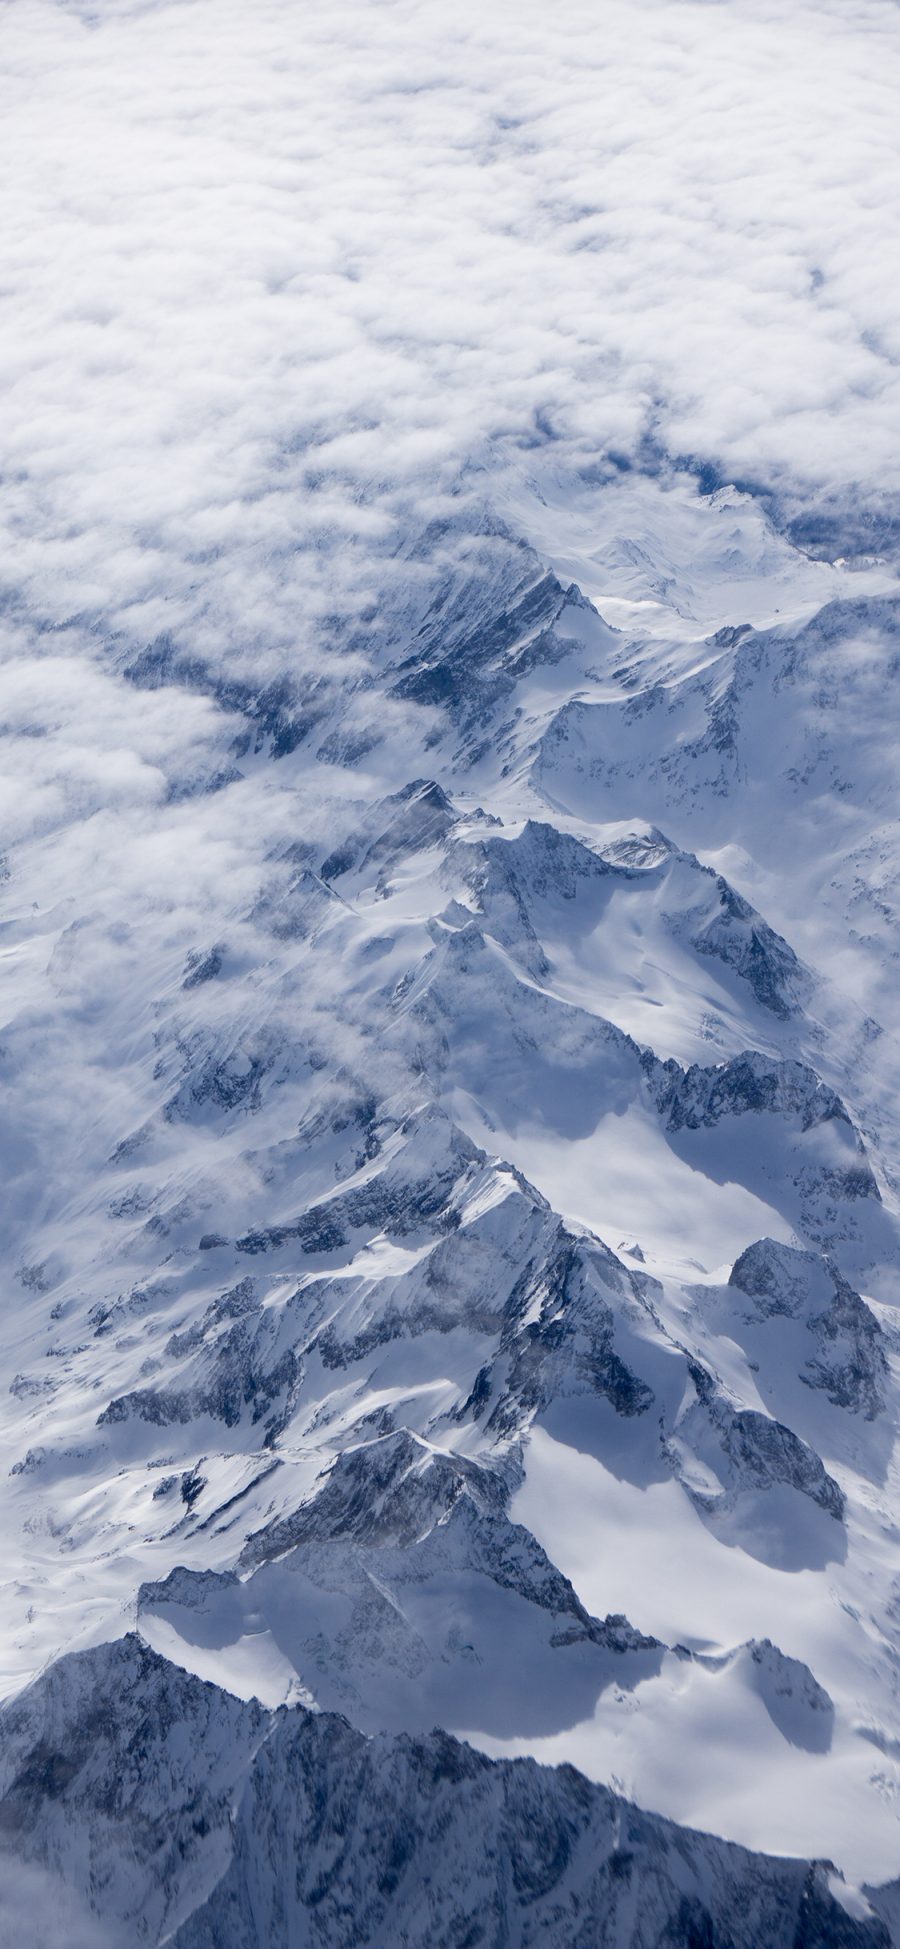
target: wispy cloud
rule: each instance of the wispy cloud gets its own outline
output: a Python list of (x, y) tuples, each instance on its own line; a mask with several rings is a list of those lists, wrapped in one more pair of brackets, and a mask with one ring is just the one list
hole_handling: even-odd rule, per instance
[(70, 1884), (34, 1863), (27, 1863), (4, 1850), (0, 1857), (0, 1949), (113, 1949), (113, 1939), (110, 1932), (89, 1909)]

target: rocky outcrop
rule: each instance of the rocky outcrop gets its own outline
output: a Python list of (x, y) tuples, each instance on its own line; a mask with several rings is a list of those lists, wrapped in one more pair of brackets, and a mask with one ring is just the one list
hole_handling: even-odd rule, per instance
[(884, 1334), (877, 1317), (843, 1277), (830, 1259), (765, 1238), (748, 1247), (732, 1268), (729, 1285), (752, 1301), (755, 1318), (785, 1317), (802, 1322), (810, 1337), (810, 1351), (799, 1375), (808, 1387), (821, 1389), (833, 1404), (872, 1420), (882, 1411), (888, 1369)]
[[(688, 1367), (696, 1398), (680, 1410), (673, 1436), (666, 1439), (666, 1451), (692, 1497), (702, 1507), (712, 1511), (743, 1491), (787, 1487), (810, 1499), (837, 1522), (842, 1521), (845, 1511), (844, 1493), (811, 1446), (778, 1420), (753, 1408), (738, 1407), (707, 1371), (691, 1360)], [(686, 1442), (692, 1455), (711, 1464), (709, 1482), (697, 1481), (683, 1465), (682, 1452)]]
[(767, 1859), (645, 1814), (568, 1768), (545, 1770), (531, 1761), (491, 1762), (444, 1734), (367, 1740), (341, 1719), (296, 1708), (268, 1714), (191, 1678), (132, 1638), (64, 1659), (0, 1715), (0, 1826), (28, 1866), (51, 1871), (70, 1901), (84, 1903), (117, 1938), (189, 1949), (282, 1949), (316, 1941), (333, 1949), (374, 1949), (389, 1937), (425, 1949), (458, 1949), (463, 1941), (489, 1949), (618, 1949), (626, 1941), (636, 1949), (813, 1949), (888, 1949), (888, 1931), (864, 1902), (855, 1916), (833, 1871), (804, 1861)]
[(402, 1429), (339, 1455), (314, 1495), (291, 1514), (249, 1537), (241, 1556), (242, 1568), (251, 1568), (305, 1542), (339, 1538), (405, 1546), (417, 1541), (448, 1516), (462, 1496), (468, 1497), (477, 1509), (499, 1513), (505, 1507), (510, 1487), (509, 1478), (449, 1453), (436, 1450), (408, 1430)]
[(747, 981), (758, 1003), (779, 1018), (786, 1020), (798, 1012), (800, 997), (809, 989), (809, 981), (791, 947), (722, 876), (715, 876), (718, 910), (692, 934), (692, 943), (697, 952), (718, 959)]

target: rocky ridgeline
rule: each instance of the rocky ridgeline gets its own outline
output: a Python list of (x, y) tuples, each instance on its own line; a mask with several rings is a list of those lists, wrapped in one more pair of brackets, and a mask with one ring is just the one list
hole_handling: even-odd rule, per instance
[(824, 1864), (769, 1859), (655, 1819), (569, 1769), (543, 1769), (530, 1761), (492, 1762), (444, 1734), (366, 1740), (343, 1719), (293, 1708), (269, 1714), (194, 1679), (131, 1638), (63, 1660), (0, 1716), (0, 1823), (22, 1858), (88, 1904), (102, 1888), (104, 1917), (115, 1937), (186, 1949), (282, 1949), (301, 1944), (357, 1949), (404, 1940), (428, 1949), (476, 1948), (620, 1949), (697, 1949), (890, 1949), (887, 1928), (860, 1899), (843, 1898), (841, 1880)]

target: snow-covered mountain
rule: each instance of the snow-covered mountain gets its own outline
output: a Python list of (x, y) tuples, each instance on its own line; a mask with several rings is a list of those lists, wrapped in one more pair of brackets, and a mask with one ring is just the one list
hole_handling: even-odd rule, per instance
[(0, 1949), (900, 1949), (900, 816), (900, 354), (895, 295), (900, 7), (873, 0), (213, 0), (13, 0), (0, 23)]
[(4, 1838), (21, 1848), (16, 1907), (45, 1917), (43, 1941), (57, 1943), (61, 1897), (77, 1931), (102, 1890), (108, 1941), (165, 1942), (182, 1949), (212, 1949), (221, 1943), (326, 1943), (344, 1949), (409, 1940), (442, 1948), (460, 1943), (580, 1945), (733, 1943), (737, 1949), (831, 1943), (843, 1949), (883, 1949), (888, 1934), (861, 1897), (852, 1897), (831, 1869), (785, 1858), (775, 1863), (648, 1816), (569, 1768), (543, 1769), (528, 1761), (492, 1763), (439, 1730), (422, 1737), (363, 1737), (345, 1719), (295, 1706), (266, 1711), (179, 1671), (130, 1635), (117, 1644), (65, 1658), (3, 1717)]
[[(648, 501), (645, 481), (597, 492), (594, 546), (573, 580), (549, 490), (524, 509), (466, 493), (454, 518), (410, 530), (367, 614), (332, 641), (327, 677), (225, 672), (169, 636), (129, 649), (73, 637), (56, 656), (51, 712), (25, 687), (11, 738), (38, 751), (45, 808), (8, 852), (3, 911), (6, 1304), (2, 1310), (4, 1521), (2, 1823), (11, 1866), (7, 1913), (55, 1907), (61, 1878), (86, 1939), (254, 1948), (264, 1943), (887, 1944), (900, 1862), (898, 1475), (900, 1209), (893, 885), (900, 861), (894, 782), (896, 586), (889, 565), (814, 561), (751, 498), (682, 480)], [(100, 802), (77, 782), (82, 681), (104, 699), (97, 723), (138, 759)]]

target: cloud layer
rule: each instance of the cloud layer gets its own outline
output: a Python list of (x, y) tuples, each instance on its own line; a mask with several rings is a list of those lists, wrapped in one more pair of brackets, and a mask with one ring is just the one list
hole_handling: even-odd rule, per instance
[(3, 10), (2, 212), (5, 290), (4, 385), (8, 392), (0, 516), (5, 582), (31, 618), (87, 617), (134, 642), (176, 626), (207, 650), (295, 655), (333, 604), (365, 601), (371, 546), (389, 539), (398, 507), (439, 493), (467, 462), (522, 469), (535, 444), (555, 442), (560, 463), (581, 469), (640, 452), (642, 441), (805, 496), (857, 488), (866, 496), (900, 487), (900, 348), (889, 273), (900, 193), (895, 121), (900, 15), (882, 0), (842, 0), (786, 8), (765, 0), (564, 0), (560, 8), (420, 0), (256, 0), (102, 0), (96, 5), (9, 0)]

